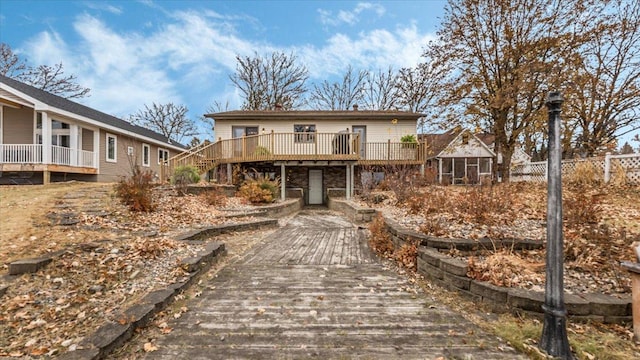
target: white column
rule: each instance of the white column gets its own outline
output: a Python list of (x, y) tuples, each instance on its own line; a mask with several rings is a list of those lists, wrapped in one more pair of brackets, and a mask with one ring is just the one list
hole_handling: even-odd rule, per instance
[(607, 152), (605, 156), (604, 176), (604, 180), (606, 184), (607, 183), (610, 181), (611, 167), (611, 152)]
[(442, 170), (443, 172), (442, 165), (442, 158), (439, 158), (438, 161), (439, 172), (438, 177), (438, 181), (441, 185), (442, 183)]
[(100, 130), (98, 129), (93, 129), (92, 134), (93, 132), (93, 158), (94, 160), (93, 167), (99, 169), (99, 165), (100, 163), (99, 159), (100, 153)]
[(351, 172), (350, 181), (350, 192), (351, 196), (354, 196), (354, 187), (355, 171), (354, 172), (355, 166), (356, 165), (352, 164), (350, 165), (351, 169), (350, 174)]
[(42, 160), (43, 164), (51, 164), (52, 159), (51, 156), (51, 147), (52, 143), (51, 139), (52, 133), (52, 128), (51, 120), (48, 116), (46, 112), (41, 112), (42, 122)]
[(350, 198), (350, 186), (349, 188), (350, 182), (350, 166), (348, 165), (346, 165), (346, 174), (345, 193), (346, 199), (349, 200)]
[(79, 130), (77, 125), (71, 123), (70, 128), (70, 146), (71, 166), (78, 166), (79, 162), (79, 158), (81, 155), (79, 150), (78, 137)]
[(286, 200), (286, 169), (284, 164), (285, 163), (281, 164), (281, 199), (282, 201)]

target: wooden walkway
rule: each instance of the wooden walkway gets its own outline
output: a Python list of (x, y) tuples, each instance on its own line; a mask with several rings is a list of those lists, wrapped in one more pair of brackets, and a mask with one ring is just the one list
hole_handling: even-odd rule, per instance
[(221, 270), (199, 297), (188, 301), (189, 311), (168, 325), (175, 330), (157, 340), (158, 350), (147, 354), (148, 359), (296, 359), (304, 358), (331, 359), (428, 359), (451, 358), (474, 359), (505, 359), (524, 358), (447, 308), (428, 301), (429, 297), (414, 287), (405, 278), (385, 269), (368, 248), (364, 232), (335, 214), (324, 211), (302, 212), (239, 261)]

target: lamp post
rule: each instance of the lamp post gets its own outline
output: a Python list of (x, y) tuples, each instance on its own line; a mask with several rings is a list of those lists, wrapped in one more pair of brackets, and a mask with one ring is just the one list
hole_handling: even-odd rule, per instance
[(563, 359), (573, 359), (568, 341), (566, 327), (566, 317), (567, 313), (564, 302), (563, 269), (562, 196), (561, 165), (560, 116), (563, 99), (561, 92), (550, 92), (547, 98), (546, 105), (548, 109), (548, 127), (549, 137), (547, 173), (548, 183), (547, 214), (546, 274), (545, 288), (544, 321), (542, 335), (539, 347), (549, 355)]

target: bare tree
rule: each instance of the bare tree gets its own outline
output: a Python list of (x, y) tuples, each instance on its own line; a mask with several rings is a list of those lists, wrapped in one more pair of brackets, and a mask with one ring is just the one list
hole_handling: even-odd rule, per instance
[(170, 139), (180, 143), (186, 137), (198, 135), (197, 128), (195, 122), (187, 117), (188, 108), (183, 105), (174, 105), (173, 103), (161, 104), (153, 103), (151, 107), (145, 105), (145, 110), (140, 110), (136, 113), (130, 116), (130, 121), (135, 124), (159, 132)]
[(546, 117), (543, 109), (547, 91), (551, 89), (559, 89), (565, 80), (559, 76), (565, 60), (562, 56), (567, 48), (580, 42), (575, 36), (584, 20), (584, 1), (572, 0), (561, 4), (556, 0), (449, 0), (446, 13), (438, 33), (438, 43), (428, 47), (426, 55), (438, 62), (451, 65), (453, 69), (441, 102), (449, 107), (458, 117), (467, 119), (470, 123), (494, 133), (496, 138), (496, 151), (502, 154), (503, 164), (495, 169), (502, 172), (503, 179), (508, 180), (511, 157), (527, 129), (535, 129)]
[(609, 2), (608, 6), (599, 9), (598, 19), (585, 44), (578, 49), (577, 59), (570, 74), (572, 83), (567, 90), (568, 108), (565, 116), (573, 122), (570, 126), (574, 128), (576, 145), (582, 155), (591, 156), (600, 150), (615, 147), (617, 138), (640, 128), (640, 67), (640, 2), (616, 0)]
[(90, 93), (90, 88), (85, 88), (76, 83), (76, 75), (71, 75), (65, 76), (63, 69), (63, 64), (60, 63), (53, 66), (43, 65), (33, 68), (29, 68), (18, 77), (23, 81), (35, 87), (53, 94), (69, 99), (86, 97)]
[(373, 72), (369, 74), (365, 88), (364, 97), (365, 106), (371, 110), (390, 110), (395, 109), (398, 104), (398, 97), (396, 84), (397, 78), (397, 73), (390, 67), (385, 71), (381, 69), (376, 72)]
[(423, 132), (428, 128), (432, 127), (439, 115), (437, 109), (438, 95), (442, 89), (442, 84), (446, 75), (445, 70), (441, 65), (430, 61), (418, 65), (416, 68), (400, 68), (395, 85), (396, 89), (397, 103), (399, 107), (405, 110), (418, 113), (426, 113), (425, 117), (419, 119), (418, 127)]
[(368, 73), (362, 69), (355, 74), (350, 64), (346, 72), (343, 77), (341, 82), (330, 83), (325, 79), (319, 86), (314, 84), (314, 88), (310, 97), (310, 101), (312, 105), (319, 109), (330, 110), (346, 110), (363, 101), (365, 87)]
[(35, 67), (27, 66), (26, 62), (18, 57), (6, 43), (0, 43), (0, 74), (28, 84), (37, 88), (68, 99), (85, 97), (89, 95), (90, 89), (83, 87), (76, 83), (77, 77), (74, 75), (64, 75), (63, 64), (59, 63), (52, 66), (42, 65)]
[(4, 43), (0, 43), (0, 75), (6, 76), (11, 78), (15, 78), (21, 74), (26, 70), (26, 66), (25, 62), (16, 55), (8, 44)]
[(296, 64), (297, 59), (293, 54), (287, 55), (283, 53), (275, 52), (268, 57), (262, 57), (255, 53), (253, 57), (247, 57), (236, 56), (237, 62), (236, 73), (231, 75), (230, 78), (244, 96), (244, 102), (242, 108), (248, 110), (263, 110), (272, 109), (275, 104), (280, 104), (286, 109), (292, 109), (301, 105), (302, 95), (306, 92), (305, 83), (308, 78), (308, 71), (305, 66)]

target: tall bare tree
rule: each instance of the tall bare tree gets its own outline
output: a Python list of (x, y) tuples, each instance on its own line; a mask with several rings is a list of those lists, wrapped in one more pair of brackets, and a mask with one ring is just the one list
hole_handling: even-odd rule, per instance
[(374, 110), (390, 110), (395, 109), (398, 105), (398, 98), (396, 83), (398, 76), (391, 66), (386, 71), (381, 69), (370, 73), (368, 77), (364, 92), (364, 102), (367, 109)]
[(82, 86), (76, 83), (77, 77), (74, 75), (64, 75), (63, 64), (59, 63), (52, 66), (46, 65), (40, 65), (35, 67), (27, 66), (26, 62), (18, 57), (12, 50), (8, 44), (0, 43), (0, 74), (12, 78), (53, 94), (69, 99), (85, 97), (89, 95), (90, 89)]
[(598, 11), (595, 24), (583, 46), (577, 49), (576, 60), (570, 74), (571, 85), (567, 87), (568, 109), (566, 117), (573, 122), (569, 125), (575, 133), (576, 146), (582, 155), (590, 156), (603, 149), (615, 149), (618, 137), (636, 130), (640, 127), (640, 2), (634, 1), (615, 0), (606, 2), (608, 6), (590, 9), (591, 12)]
[(6, 76), (11, 78), (15, 78), (21, 74), (26, 70), (26, 66), (25, 61), (21, 59), (16, 55), (8, 44), (4, 43), (0, 43), (0, 75)]
[(296, 63), (297, 59), (293, 54), (288, 55), (278, 52), (273, 52), (269, 57), (261, 57), (256, 53), (252, 56), (236, 56), (237, 62), (236, 73), (229, 76), (231, 80), (241, 92), (244, 98), (242, 108), (248, 110), (263, 110), (272, 109), (275, 104), (280, 104), (286, 109), (292, 109), (301, 106), (302, 95), (306, 92), (305, 82), (308, 78), (308, 71), (305, 66)]
[(172, 140), (181, 143), (184, 138), (198, 135), (197, 127), (195, 121), (187, 117), (188, 108), (183, 105), (176, 105), (170, 102), (165, 104), (159, 104), (153, 103), (151, 107), (145, 104), (145, 108), (130, 116), (130, 121), (135, 124), (158, 132)]
[(479, 128), (486, 129), (495, 134), (497, 152), (502, 154), (503, 164), (495, 170), (501, 171), (503, 178), (508, 180), (511, 157), (527, 129), (535, 129), (546, 118), (543, 107), (548, 90), (560, 88), (565, 79), (558, 77), (564, 61), (563, 55), (568, 47), (575, 46), (577, 30), (586, 1), (569, 0), (562, 3), (558, 0), (449, 0), (441, 26), (438, 32), (438, 43), (428, 48), (426, 55), (439, 62), (452, 64), (451, 78), (446, 85), (447, 92), (440, 102)]
[(437, 110), (438, 94), (442, 91), (441, 87), (446, 75), (444, 64), (437, 64), (431, 61), (420, 64), (414, 68), (403, 68), (399, 70), (395, 85), (396, 89), (397, 103), (399, 107), (405, 110), (418, 113), (423, 113), (427, 115), (419, 120), (418, 128), (423, 132), (428, 128), (432, 127), (437, 119), (439, 114)]
[(335, 82), (331, 83), (325, 80), (319, 85), (314, 84), (310, 97), (311, 106), (325, 110), (345, 110), (363, 101), (364, 91), (368, 74), (366, 70), (360, 70), (356, 74), (350, 64), (342, 78), (342, 82)]

